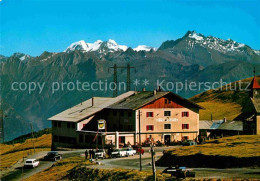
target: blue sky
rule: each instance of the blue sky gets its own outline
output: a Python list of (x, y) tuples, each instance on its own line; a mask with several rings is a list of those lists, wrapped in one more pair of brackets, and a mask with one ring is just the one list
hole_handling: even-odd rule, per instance
[(130, 1), (126, 0), (117, 0), (113, 1), (103, 0), (90, 1), (84, 0), (3, 0), (0, 3), (0, 16), (1, 20), (0, 25), (1, 38), (0, 45), (0, 54), (9, 56), (15, 52), (21, 52), (35, 56), (40, 55), (43, 51), (58, 52), (62, 51), (73, 42), (81, 40), (88, 42), (93, 42), (98, 39), (105, 40), (110, 39), (114, 39), (117, 43), (135, 47), (140, 44), (144, 44), (156, 47), (159, 47), (163, 41), (170, 40), (174, 40), (181, 37), (189, 30), (194, 30), (205, 35), (212, 35), (221, 38), (226, 39), (230, 38), (234, 40), (248, 45), (255, 49), (260, 49), (260, 1), (256, 0), (237, 0), (233, 1), (229, 0), (222, 1), (204, 0), (199, 1), (193, 0), (134, 0)]

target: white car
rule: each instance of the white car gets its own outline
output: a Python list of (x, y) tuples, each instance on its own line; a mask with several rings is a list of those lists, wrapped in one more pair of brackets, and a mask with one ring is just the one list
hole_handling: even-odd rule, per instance
[(111, 153), (111, 157), (115, 158), (116, 157), (125, 157), (126, 155), (126, 150), (123, 150), (117, 149), (115, 150)]
[(35, 159), (27, 159), (25, 162), (24, 166), (27, 167), (35, 168), (36, 167), (39, 165), (39, 161)]
[(134, 156), (136, 154), (136, 150), (135, 150), (132, 148), (126, 148), (126, 156)]
[(101, 149), (100, 149), (96, 151), (95, 154), (95, 158), (98, 159), (100, 158), (103, 159), (105, 158), (106, 154), (105, 150)]

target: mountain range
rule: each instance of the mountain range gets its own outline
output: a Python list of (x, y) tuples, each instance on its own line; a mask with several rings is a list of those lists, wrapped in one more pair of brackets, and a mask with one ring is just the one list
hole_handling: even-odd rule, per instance
[[(59, 112), (93, 96), (112, 96), (113, 92), (108, 90), (102, 91), (75, 91), (61, 90), (52, 94), (51, 87), (53, 82), (74, 82), (77, 80), (83, 82), (92, 82), (101, 80), (109, 82), (113, 82), (113, 71), (107, 70), (115, 64), (119, 66), (125, 66), (129, 64), (137, 70), (131, 70), (131, 80), (139, 79), (142, 83), (135, 87), (132, 85), (131, 89), (141, 90), (144, 86), (141, 81), (148, 79), (149, 83), (146, 87), (147, 90), (151, 90), (157, 87), (157, 81), (172, 82), (197, 82), (207, 82), (211, 83), (220, 81), (220, 79), (228, 83), (254, 76), (253, 75), (253, 69), (255, 68), (256, 72), (260, 72), (260, 51), (250, 48), (250, 46), (231, 40), (225, 40), (211, 36), (205, 36), (194, 31), (188, 31), (184, 36), (176, 40), (168, 40), (164, 42), (158, 48), (142, 45), (132, 48), (125, 45), (119, 45), (113, 40), (103, 41), (99, 40), (93, 43), (87, 43), (82, 40), (71, 44), (62, 52), (44, 52), (39, 56), (35, 57), (21, 53), (16, 53), (9, 57), (0, 55), (0, 61), (2, 96), (4, 102), (3, 107), (7, 116), (9, 117), (5, 118), (5, 133), (6, 141), (31, 131), (28, 125), (32, 123), (35, 130), (39, 130), (51, 126), (47, 118)], [(15, 91), (11, 90), (11, 86), (14, 81), (27, 83), (32, 82), (45, 83), (45, 88), (40, 94), (37, 91), (30, 93), (26, 91)], [(192, 90), (185, 90), (176, 93), (187, 98), (188, 98), (205, 91), (206, 87), (202, 86), (200, 89)], [(126, 81), (127, 73), (124, 68), (118, 72), (118, 81)], [(170, 91), (176, 92), (176, 87)]]
[[(124, 52), (129, 48), (125, 45), (119, 45), (113, 40), (110, 39), (107, 41), (98, 40), (93, 43), (87, 43), (83, 40), (73, 43), (65, 50), (63, 51), (67, 53), (77, 50), (84, 52), (97, 52), (101, 54), (107, 54), (107, 53), (119, 51)], [(156, 48), (147, 46), (145, 45), (139, 45), (135, 48), (133, 49), (136, 51), (145, 51), (156, 50)]]

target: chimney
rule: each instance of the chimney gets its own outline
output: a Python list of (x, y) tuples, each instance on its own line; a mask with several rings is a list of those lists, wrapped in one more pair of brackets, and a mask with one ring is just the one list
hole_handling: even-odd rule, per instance
[(155, 89), (153, 92), (154, 97), (157, 93), (157, 91)]
[(92, 108), (94, 105), (94, 97), (92, 97)]
[(227, 121), (225, 116), (223, 120), (225, 124), (226, 120)]
[(146, 89), (144, 88), (142, 88), (142, 91), (146, 91)]

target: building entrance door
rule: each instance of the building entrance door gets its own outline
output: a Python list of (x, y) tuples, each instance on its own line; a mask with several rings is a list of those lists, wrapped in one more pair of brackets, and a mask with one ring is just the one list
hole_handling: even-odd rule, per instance
[(164, 135), (164, 143), (167, 145), (169, 145), (171, 140), (170, 137), (172, 136), (168, 135)]
[(119, 143), (125, 144), (125, 136), (119, 136)]

